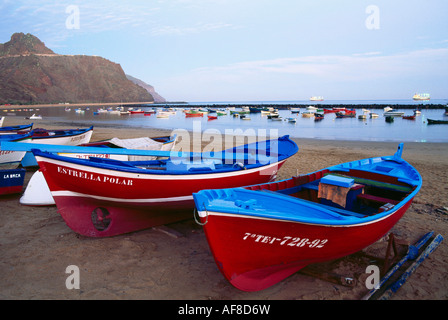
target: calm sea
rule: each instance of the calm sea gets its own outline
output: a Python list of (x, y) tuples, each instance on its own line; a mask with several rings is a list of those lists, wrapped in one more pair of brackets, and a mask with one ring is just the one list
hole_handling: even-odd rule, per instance
[[(426, 106), (438, 104), (446, 105), (448, 100), (443, 99), (426, 102), (415, 102), (411, 100), (387, 100), (329, 101), (317, 102), (327, 107), (344, 104), (361, 106), (372, 105), (365, 108), (379, 115), (377, 119), (371, 119), (368, 114), (366, 120), (359, 120), (357, 116), (363, 113), (361, 109), (357, 109), (357, 114), (356, 118), (337, 119), (334, 114), (326, 114), (324, 120), (316, 121), (312, 118), (306, 118), (302, 116), (306, 105), (316, 105), (317, 103), (306, 101), (278, 101), (258, 102), (254, 101), (238, 102), (200, 102), (170, 105), (178, 110), (167, 118), (158, 118), (157, 113), (150, 116), (146, 116), (142, 114), (126, 115), (95, 113), (99, 107), (92, 107), (81, 114), (76, 112), (73, 106), (70, 111), (63, 110), (66, 106), (29, 111), (25, 114), (36, 113), (41, 114), (47, 124), (49, 120), (54, 123), (65, 123), (81, 127), (91, 126), (89, 125), (149, 128), (158, 128), (172, 130), (178, 129), (195, 130), (217, 130), (223, 134), (229, 132), (257, 133), (261, 130), (266, 130), (268, 135), (270, 129), (277, 130), (279, 136), (284, 135), (300, 138), (311, 138), (337, 140), (383, 141), (406, 142), (448, 142), (448, 124), (428, 125), (426, 119), (448, 120), (448, 116), (444, 116), (445, 109), (427, 109)], [(217, 120), (209, 121), (207, 115), (201, 118), (186, 118), (184, 112), (180, 109), (200, 105), (206, 106), (217, 105), (239, 106), (243, 104), (249, 104), (270, 105), (275, 104), (284, 106), (302, 104), (299, 114), (294, 114), (289, 110), (279, 110), (279, 115), (284, 121), (274, 121), (259, 113), (250, 113), (250, 120), (244, 120), (231, 115), (219, 116)], [(397, 110), (409, 115), (414, 114), (412, 109), (400, 109), (399, 105), (413, 105), (421, 107), (421, 115), (417, 116), (415, 120), (407, 120), (400, 117), (395, 117), (393, 123), (386, 122), (382, 109), (375, 108), (375, 105), (388, 105), (394, 106)], [(142, 107), (143, 110), (156, 109), (161, 110), (160, 106)], [(284, 120), (291, 117), (295, 118), (297, 122), (293, 123)], [(16, 116), (23, 116), (25, 111), (16, 112)], [(39, 127), (39, 120), (34, 120), (35, 127)]]

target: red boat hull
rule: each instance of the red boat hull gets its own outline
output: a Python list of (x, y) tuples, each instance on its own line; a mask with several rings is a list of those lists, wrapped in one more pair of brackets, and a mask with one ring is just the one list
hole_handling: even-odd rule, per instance
[(201, 222), (205, 224), (204, 229), (217, 266), (229, 282), (237, 288), (244, 291), (256, 291), (266, 289), (310, 264), (336, 259), (356, 252), (370, 245), (379, 239), (391, 229), (403, 215), (411, 204), (412, 198), (409, 202), (383, 219), (365, 224), (336, 226), (315, 225), (296, 222), (257, 218), (247, 216), (215, 214), (211, 212), (206, 213), (205, 217), (201, 217)]
[[(77, 233), (92, 237), (106, 237), (135, 231), (155, 226), (182, 220), (193, 216), (194, 203), (192, 193), (203, 189), (228, 188), (268, 182), (274, 180), (278, 170), (286, 160), (273, 164), (253, 169), (219, 173), (179, 175), (155, 174), (136, 174), (87, 166), (36, 156), (40, 168), (43, 173), (56, 204), (59, 212), (69, 227)], [(96, 220), (106, 220), (106, 228), (99, 226)]]

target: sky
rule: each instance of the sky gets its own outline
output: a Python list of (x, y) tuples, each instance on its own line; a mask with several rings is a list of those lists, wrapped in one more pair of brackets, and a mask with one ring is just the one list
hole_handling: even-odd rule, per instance
[(108, 0), (84, 1), (76, 0), (48, 1), (26, 0), (0, 0), (0, 43), (8, 42), (14, 32), (32, 33), (57, 54), (101, 56), (121, 65), (125, 73), (140, 79), (153, 86), (157, 92), (169, 101), (203, 102), (210, 101), (278, 101), (307, 100), (312, 96), (322, 96), (328, 100), (411, 99), (414, 92), (430, 93), (432, 99), (448, 99), (448, 0), (393, 0), (317, 0), (311, 1), (289, 0)]

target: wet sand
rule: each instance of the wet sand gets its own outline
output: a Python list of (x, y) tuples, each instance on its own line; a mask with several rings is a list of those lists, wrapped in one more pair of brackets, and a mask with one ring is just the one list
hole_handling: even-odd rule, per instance
[[(343, 286), (299, 272), (263, 291), (249, 293), (240, 291), (228, 283), (216, 267), (201, 226), (194, 222), (192, 210), (192, 219), (167, 226), (168, 233), (162, 228), (154, 228), (109, 238), (96, 239), (79, 236), (69, 229), (57, 211), (56, 206), (44, 207), (31, 207), (19, 205), (20, 194), (0, 197), (3, 212), (0, 216), (0, 299), (9, 300), (49, 299), (92, 300), (100, 299), (139, 300), (359, 300), (369, 291), (365, 286), (367, 265), (379, 263), (361, 254), (356, 254), (317, 266), (329, 273), (334, 273), (355, 279), (356, 284), (352, 287)], [(405, 143), (403, 157), (419, 171), (423, 178), (423, 186), (409, 210), (391, 231), (398, 239), (414, 243), (426, 233), (432, 230), (446, 239), (420, 266), (401, 288), (391, 298), (397, 300), (446, 300), (448, 296), (447, 264), (448, 206), (448, 143)], [(278, 179), (287, 178), (298, 173), (303, 174), (343, 162), (396, 153), (397, 143), (338, 141), (295, 139), (300, 151), (281, 168)], [(106, 128), (96, 127), (91, 141), (103, 140), (114, 137), (127, 138), (147, 136), (154, 137), (171, 133), (161, 130)], [(66, 285), (68, 265), (77, 265), (80, 271), (80, 289), (67, 290)], [(362, 251), (383, 258), (386, 252), (387, 241), (383, 239)], [(39, 123), (41, 127), (52, 128), (51, 124)], [(28, 171), (26, 181), (31, 177), (33, 171)]]

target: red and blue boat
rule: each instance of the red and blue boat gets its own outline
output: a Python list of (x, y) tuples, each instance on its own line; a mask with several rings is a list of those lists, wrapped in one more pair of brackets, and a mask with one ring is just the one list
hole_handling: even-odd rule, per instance
[(22, 168), (17, 168), (15, 169), (10, 169), (0, 170), (0, 195), (14, 194), (21, 193), (23, 189), (24, 180), (26, 172), (26, 170)]
[(204, 190), (193, 194), (200, 221), (203, 226), (210, 248), (218, 268), (229, 282), (238, 289), (245, 291), (255, 291), (262, 290), (274, 285), (308, 265), (343, 257), (359, 251), (375, 242), (386, 234), (403, 216), (421, 187), (422, 179), (418, 171), (401, 158), (403, 144), (401, 144), (393, 156), (377, 157), (345, 163), (307, 174), (280, 181), (238, 188), (211, 190)]
[[(229, 188), (254, 184), (264, 183), (275, 180), (277, 172), (286, 160), (298, 151), (297, 144), (285, 136), (279, 138), (245, 145), (218, 152), (196, 153), (169, 152), (165, 151), (42, 145), (32, 145), (16, 143), (2, 144), (4, 149), (32, 151), (35, 156), (53, 197), (59, 212), (69, 227), (78, 234), (93, 237), (113, 236), (191, 218), (194, 207), (193, 193), (203, 189)], [(68, 152), (132, 154), (146, 156), (171, 156), (164, 160), (134, 161), (124, 161), (100, 158), (79, 159), (57, 155), (55, 152)]]

